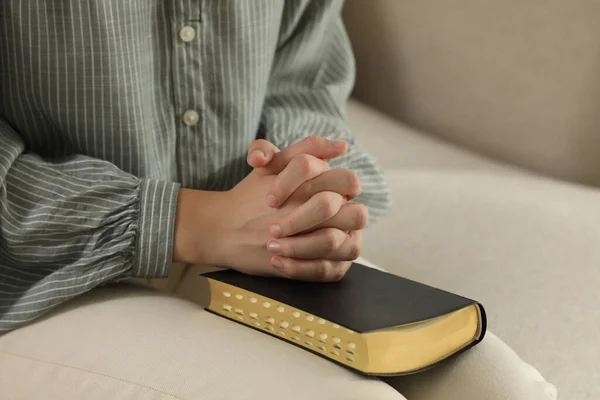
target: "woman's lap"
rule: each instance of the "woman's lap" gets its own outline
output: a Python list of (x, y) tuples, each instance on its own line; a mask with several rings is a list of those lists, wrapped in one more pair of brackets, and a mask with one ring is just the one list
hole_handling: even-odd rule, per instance
[(39, 390), (53, 398), (73, 397), (85, 399), (106, 398), (107, 394), (116, 399), (216, 399), (227, 398), (270, 399), (404, 399), (400, 392), (410, 400), (455, 399), (469, 400), (500, 399), (545, 400), (554, 398), (552, 386), (494, 335), (490, 334), (475, 348), (427, 372), (414, 376), (381, 380), (361, 376), (294, 346), (208, 313), (198, 305), (206, 302), (205, 287), (197, 277), (202, 268), (176, 266), (170, 280), (149, 282), (155, 289), (173, 293), (186, 300), (152, 290), (124, 284), (95, 290), (65, 305), (37, 322), (0, 337), (0, 388), (17, 398), (27, 391)]

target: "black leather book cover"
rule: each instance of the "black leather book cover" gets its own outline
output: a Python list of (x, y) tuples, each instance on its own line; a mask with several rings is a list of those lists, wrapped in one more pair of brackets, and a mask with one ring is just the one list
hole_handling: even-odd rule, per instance
[[(315, 283), (286, 279), (251, 276), (232, 270), (225, 270), (204, 274), (205, 277), (244, 289), (280, 302), (361, 333), (419, 322), (447, 314), (477, 303), (473, 300), (417, 282), (359, 264), (355, 262), (341, 281), (332, 283)], [(485, 331), (485, 316), (483, 307), (479, 305), (483, 324), (482, 335)]]

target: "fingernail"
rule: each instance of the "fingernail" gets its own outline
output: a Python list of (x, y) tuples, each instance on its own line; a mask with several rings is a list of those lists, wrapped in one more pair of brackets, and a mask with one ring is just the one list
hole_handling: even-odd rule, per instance
[(279, 224), (275, 224), (270, 227), (270, 232), (272, 236), (276, 237), (280, 237), (281, 235), (281, 228)]
[(254, 150), (250, 155), (255, 157), (264, 158), (266, 157), (266, 155), (263, 151), (259, 150)]
[(284, 266), (283, 262), (280, 258), (276, 258), (276, 257), (271, 260), (271, 264), (276, 268), (282, 272), (284, 272)]
[(268, 206), (272, 207), (276, 207), (277, 205), (277, 200), (275, 196), (271, 194), (269, 194), (266, 198), (266, 202)]
[(281, 247), (279, 242), (277, 241), (270, 241), (267, 246), (268, 250), (273, 251), (279, 251)]
[(336, 140), (331, 142), (332, 147), (339, 149), (344, 147), (346, 143), (345, 141)]

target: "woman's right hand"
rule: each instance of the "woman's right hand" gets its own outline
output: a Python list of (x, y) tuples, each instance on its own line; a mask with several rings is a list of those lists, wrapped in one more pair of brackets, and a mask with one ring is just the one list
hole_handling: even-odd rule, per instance
[[(264, 201), (278, 176), (279, 169), (267, 168), (256, 168), (229, 192), (210, 192), (182, 189), (180, 193), (176, 226), (174, 259), (180, 262), (226, 266), (252, 275), (278, 276), (315, 281), (328, 281), (339, 280), (349, 267), (348, 261), (355, 259), (361, 240), (360, 232), (366, 220), (366, 208), (358, 203), (350, 207), (344, 195), (320, 186), (318, 177), (309, 185), (303, 185), (283, 204), (276, 208), (270, 206)], [(303, 153), (292, 156), (287, 165), (298, 166), (305, 170), (307, 177), (325, 176), (332, 173), (327, 162)], [(287, 237), (282, 240), (282, 251), (289, 253), (291, 245), (298, 256), (295, 268), (290, 269), (290, 259), (286, 259), (285, 270), (272, 265), (274, 253), (266, 247), (273, 237)], [(273, 225), (280, 226), (281, 232), (273, 231)]]

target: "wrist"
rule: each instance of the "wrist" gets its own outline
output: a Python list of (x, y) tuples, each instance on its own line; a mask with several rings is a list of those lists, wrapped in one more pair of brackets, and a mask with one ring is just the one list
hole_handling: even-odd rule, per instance
[(223, 244), (223, 239), (220, 233), (227, 208), (227, 192), (204, 191), (189, 189), (180, 189), (178, 199), (174, 238), (173, 261), (179, 263), (209, 265), (222, 265), (224, 261), (220, 250)]

